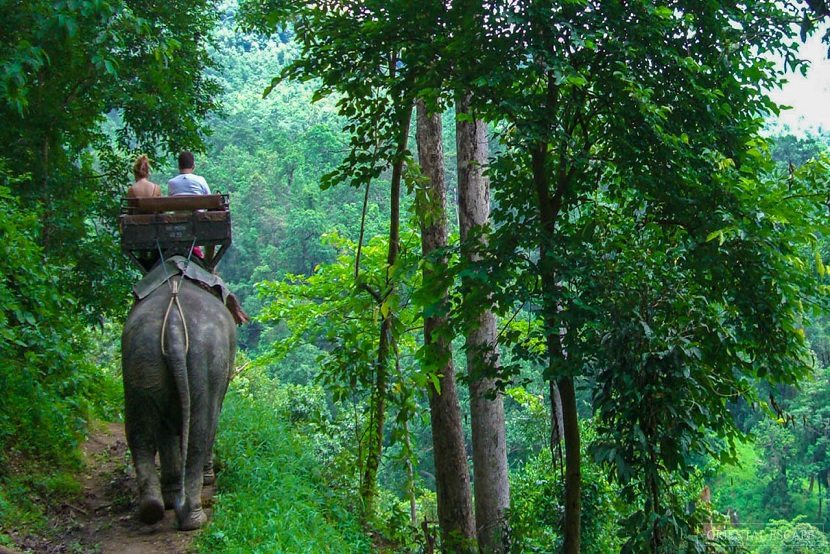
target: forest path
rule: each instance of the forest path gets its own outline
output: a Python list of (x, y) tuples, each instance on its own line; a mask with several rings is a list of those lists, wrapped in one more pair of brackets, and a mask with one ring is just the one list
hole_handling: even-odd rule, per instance
[[(82, 448), (85, 459), (85, 469), (79, 480), (84, 490), (76, 501), (63, 504), (50, 518), (55, 533), (51, 539), (24, 539), (22, 546), (34, 552), (53, 553), (99, 552), (103, 554), (182, 554), (193, 552), (191, 545), (196, 534), (177, 531), (174, 510), (166, 510), (163, 521), (151, 526), (140, 523), (135, 516), (137, 508), (137, 496), (134, 470), (129, 459), (124, 427), (122, 423), (97, 423)], [(210, 518), (213, 488), (206, 486), (203, 493), (203, 502)]]

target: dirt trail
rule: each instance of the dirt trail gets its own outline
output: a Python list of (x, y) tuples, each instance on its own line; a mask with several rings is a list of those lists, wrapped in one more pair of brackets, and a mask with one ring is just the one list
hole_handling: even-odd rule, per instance
[[(86, 468), (81, 478), (83, 492), (78, 500), (60, 505), (50, 517), (54, 532), (52, 538), (34, 537), (18, 537), (20, 547), (25, 551), (50, 554), (66, 553), (137, 554), (182, 554), (193, 552), (191, 544), (196, 534), (177, 532), (174, 511), (165, 511), (165, 518), (157, 524), (150, 526), (142, 524), (135, 518), (136, 506), (135, 475), (129, 460), (123, 424), (99, 424), (83, 446)], [(213, 487), (204, 487), (203, 503), (210, 518)]]

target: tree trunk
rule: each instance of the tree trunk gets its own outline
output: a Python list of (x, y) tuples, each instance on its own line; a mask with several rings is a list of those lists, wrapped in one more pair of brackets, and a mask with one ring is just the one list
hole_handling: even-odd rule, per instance
[(557, 386), (554, 380), (549, 380), (549, 393), (551, 405), (551, 424), (550, 447), (553, 470), (564, 470), (563, 455), (561, 446), (564, 436), (564, 427), (561, 397)]
[(573, 380), (570, 376), (558, 380), (558, 386), (562, 400), (564, 429), (565, 455), (565, 505), (564, 538), (563, 553), (568, 554), (579, 554), (581, 539), (581, 469), (580, 434), (578, 424), (575, 390)]
[[(377, 475), (382, 453), (388, 377), (390, 346), (392, 342), (392, 320), (394, 312), (391, 306), (381, 323), (373, 393), (370, 409), (369, 443), (366, 450), (366, 464), (362, 480), (360, 493), (363, 504), (364, 518), (368, 520), (374, 516)], [(382, 298), (387, 298), (394, 290), (396, 284), (391, 278), (389, 269), (397, 262), (400, 238), (400, 195), (403, 164), (403, 155), (407, 146), (412, 110), (411, 105), (404, 110), (398, 122), (399, 126), (398, 142), (391, 180), (390, 225), (387, 261), (386, 290), (382, 291)]]
[(537, 195), (541, 229), (539, 246), (541, 275), (543, 294), (543, 309), (546, 331), (546, 345), (549, 359), (548, 378), (556, 380), (562, 406), (563, 436), (565, 444), (565, 507), (563, 554), (579, 554), (581, 535), (581, 467), (580, 438), (573, 377), (567, 376), (557, 378), (555, 374), (556, 361), (563, 358), (560, 333), (556, 319), (559, 308), (555, 266), (549, 254), (551, 240), (555, 233), (557, 219), (567, 183), (557, 181), (557, 191), (551, 195), (547, 163), (548, 159), (548, 144), (543, 141), (536, 144), (531, 150), (533, 179)]
[[(482, 552), (493, 553), (505, 552), (505, 519), (510, 501), (505, 432), (505, 420), (502, 394), (497, 391), (495, 380), (491, 377), (499, 366), (496, 319), (492, 312), (485, 308), (477, 316), (472, 328), (468, 328), (466, 338), (467, 367), (470, 378), (469, 388), (472, 435), (475, 500), (475, 515), (479, 546)], [(463, 255), (467, 261), (474, 262), (480, 259), (477, 249), (480, 244), (468, 244), (472, 230), (488, 224), (490, 209), (489, 182), (483, 173), (489, 157), (485, 123), (480, 120), (458, 119), (456, 125), (459, 219)], [(468, 312), (476, 312), (475, 299), (483, 296), (467, 289), (472, 283), (465, 285), (464, 309)], [(466, 94), (458, 101), (457, 114), (468, 114), (470, 110), (470, 95)]]
[[(429, 384), (429, 391), (439, 525), (441, 530), (442, 548), (445, 552), (473, 552), (475, 534), (468, 469), (451, 353), (450, 338), (446, 332), (447, 319), (440, 308), (436, 315), (424, 318), (424, 347), (427, 358), (439, 375), (440, 390)], [(429, 114), (420, 100), (417, 107), (417, 139), (421, 172), (427, 178), (425, 200), (417, 206), (422, 238), (422, 249), (424, 257), (447, 245), (446, 187), (444, 177), (440, 114)], [(446, 271), (446, 259), (441, 259), (423, 269), (424, 283), (436, 278)], [(445, 305), (447, 293), (444, 289), (438, 302)]]
[(662, 510), (660, 500), (660, 484), (658, 479), (657, 470), (658, 466), (657, 463), (655, 450), (651, 448), (649, 455), (652, 466), (652, 470), (647, 478), (651, 503), (651, 513), (656, 516), (652, 524), (650, 545), (652, 554), (658, 554), (663, 552), (662, 545), (662, 530), (659, 523)]
[[(564, 440), (564, 425), (562, 399), (555, 379), (551, 378), (548, 380), (549, 386), (549, 393), (551, 405), (551, 429), (550, 446), (552, 458), (552, 463), (554, 470), (560, 470), (564, 479), (564, 455), (562, 449), (562, 443)], [(565, 360), (567, 356), (563, 343), (566, 331), (566, 329), (559, 327), (559, 340), (556, 345), (557, 347), (555, 354)], [(557, 313), (562, 312), (561, 305), (557, 300)], [(557, 293), (560, 291), (557, 286)]]

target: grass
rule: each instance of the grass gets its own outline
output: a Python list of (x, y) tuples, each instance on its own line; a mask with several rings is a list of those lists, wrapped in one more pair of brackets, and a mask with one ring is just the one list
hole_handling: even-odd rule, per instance
[(76, 467), (50, 469), (33, 464), (25, 472), (15, 472), (0, 479), (0, 545), (12, 546), (12, 541), (7, 533), (14, 531), (19, 534), (38, 534), (46, 532), (48, 528), (47, 512), (50, 504), (77, 497), (83, 488), (75, 476)]
[(344, 500), (330, 493), (321, 475), (319, 463), (305, 446), (303, 437), (277, 414), (277, 410), (265, 400), (231, 392), (226, 400), (217, 441), (217, 452), (221, 465), (213, 518), (209, 526), (198, 538), (199, 552), (220, 553), (355, 553), (371, 551), (370, 541), (362, 532), (354, 515), (346, 508)]

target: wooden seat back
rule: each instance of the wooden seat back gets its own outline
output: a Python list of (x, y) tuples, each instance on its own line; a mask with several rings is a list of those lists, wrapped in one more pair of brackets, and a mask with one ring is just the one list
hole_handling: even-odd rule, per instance
[(214, 210), (227, 210), (227, 200), (225, 195), (219, 194), (212, 195), (190, 195), (126, 198), (127, 213), (159, 213), (173, 211)]

